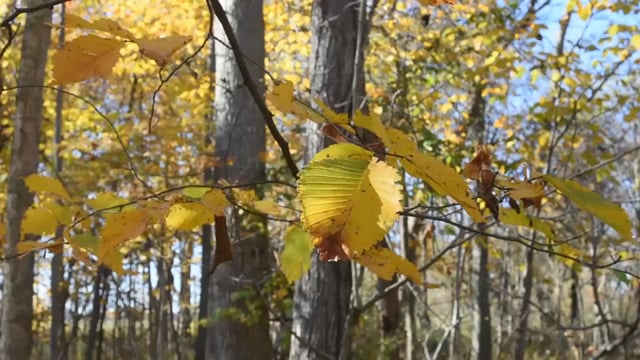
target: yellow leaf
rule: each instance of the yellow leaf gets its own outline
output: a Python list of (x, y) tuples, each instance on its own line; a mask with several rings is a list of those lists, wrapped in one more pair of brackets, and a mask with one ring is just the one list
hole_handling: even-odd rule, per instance
[(119, 206), (129, 203), (129, 201), (112, 193), (98, 193), (94, 199), (87, 200), (87, 204), (93, 208), (97, 210), (113, 208), (113, 210), (117, 212), (120, 210)]
[[(336, 238), (353, 252), (358, 253), (369, 248), (383, 238), (398, 217), (397, 212), (401, 210), (400, 201), (400, 188), (395, 182), (400, 180), (395, 169), (372, 157), (370, 161), (362, 159), (340, 159), (330, 158), (322, 160), (322, 153), (318, 153), (314, 159), (300, 174), (299, 192), (303, 213), (302, 218), (307, 230), (315, 237), (323, 239), (319, 243)], [(338, 144), (331, 147), (342, 147), (350, 144)], [(332, 246), (337, 244), (332, 240)]]
[(332, 122), (340, 124), (348, 123), (348, 119), (344, 115), (345, 121), (340, 121), (342, 118), (325, 105), (322, 101), (318, 100), (316, 102), (318, 106), (323, 112), (323, 113), (317, 111), (307, 104), (295, 98), (294, 93), (294, 87), (292, 82), (288, 81), (278, 81), (272, 88), (272, 90), (266, 94), (266, 98), (276, 109), (284, 114), (293, 114), (303, 121), (307, 119), (320, 124), (328, 122)]
[(349, 125), (349, 119), (347, 114), (343, 113), (337, 113), (334, 111), (327, 105), (319, 99), (314, 100), (318, 106), (321, 110), (324, 116), (320, 119), (326, 119), (330, 122), (334, 124), (345, 125)]
[(106, 32), (116, 36), (125, 38), (132, 41), (135, 37), (127, 30), (123, 28), (116, 22), (110, 19), (103, 19), (105, 18), (98, 19), (92, 22), (86, 20), (76, 15), (66, 13), (64, 27), (69, 28), (78, 28), (90, 30), (96, 30)]
[(47, 209), (55, 216), (56, 220), (59, 225), (67, 225), (71, 224), (73, 217), (77, 210), (77, 208), (70, 206), (63, 206), (55, 201), (49, 200), (51, 201), (44, 202), (41, 206)]
[(311, 235), (299, 227), (294, 225), (289, 227), (286, 231), (284, 243), (284, 248), (280, 256), (281, 268), (288, 281), (292, 283), (299, 279), (309, 270), (311, 262), (311, 255), (313, 248)]
[(354, 118), (354, 124), (358, 127), (360, 127), (368, 130), (374, 134), (383, 141), (384, 144), (389, 144), (389, 139), (385, 127), (382, 122), (381, 118), (377, 114), (365, 115), (358, 112)]
[(336, 145), (332, 145), (322, 150), (315, 155), (310, 162), (309, 165), (313, 164), (314, 162), (323, 161), (329, 159), (361, 159), (369, 161), (373, 155), (373, 153), (358, 146), (350, 143), (344, 143)]
[(420, 3), (425, 6), (431, 6), (445, 4), (455, 4), (455, 0), (419, 0)]
[(176, 35), (163, 38), (150, 39), (146, 38), (136, 39), (135, 41), (139, 47), (141, 53), (156, 62), (159, 66), (163, 66), (167, 64), (171, 56), (177, 51), (191, 41), (191, 36), (184, 36)]
[(555, 239), (554, 233), (551, 227), (546, 223), (538, 219), (530, 217), (521, 212), (520, 214), (513, 209), (507, 208), (501, 208), (499, 214), (499, 221), (505, 224), (527, 227), (542, 232), (550, 241), (554, 241)]
[(387, 280), (392, 280), (394, 274), (396, 273), (404, 275), (416, 284), (422, 284), (422, 277), (415, 264), (398, 255), (389, 249), (385, 248), (373, 248), (354, 258), (358, 262), (377, 275), (381, 278)]
[(21, 232), (24, 236), (25, 234), (46, 235), (51, 235), (55, 234), (58, 224), (56, 215), (48, 209), (43, 207), (30, 207), (25, 213), (24, 217), (21, 224)]
[(577, 12), (580, 18), (584, 21), (585, 21), (591, 16), (592, 12), (592, 6), (589, 2), (583, 6), (580, 1), (579, 3), (578, 1), (578, 10)]
[(295, 111), (294, 100), (294, 89), (293, 84), (289, 81), (284, 81), (276, 83), (273, 87), (272, 90), (266, 94), (266, 99), (278, 110), (285, 114), (289, 113), (293, 113)]
[(16, 253), (20, 255), (25, 255), (34, 251), (45, 249), (49, 249), (61, 246), (63, 245), (63, 240), (58, 240), (60, 241), (52, 242), (26, 241), (21, 241), (17, 243), (16, 248)]
[(422, 179), (435, 191), (442, 196), (448, 195), (455, 199), (467, 212), (475, 222), (482, 223), (486, 221), (478, 208), (477, 203), (473, 200), (469, 194), (469, 188), (463, 176), (450, 167), (446, 166), (441, 160), (423, 153), (419, 152), (415, 143), (410, 137), (401, 131), (394, 129), (387, 129), (387, 133), (389, 137), (389, 143), (386, 144), (390, 153), (400, 157), (402, 163), (409, 174)]
[(151, 199), (144, 201), (139, 201), (138, 204), (139, 207), (144, 209), (148, 218), (149, 222), (158, 222), (162, 221), (165, 217), (170, 208), (171, 203), (155, 199)]
[(168, 227), (174, 230), (179, 230), (190, 231), (196, 229), (196, 228), (205, 224), (210, 224), (214, 222), (214, 213), (209, 209), (200, 203), (193, 202), (191, 203), (181, 203), (175, 204), (171, 207), (165, 220)]
[(123, 267), (123, 262), (124, 256), (119, 249), (114, 249), (116, 250), (111, 251), (101, 258), (99, 260), (106, 266), (113, 270), (116, 274), (120, 275), (124, 275), (132, 272), (126, 271)]
[(256, 195), (254, 190), (246, 190), (238, 188), (233, 188), (232, 191), (234, 201), (242, 205), (247, 206), (252, 206), (252, 205), (256, 200)]
[(542, 183), (538, 182), (533, 183), (525, 181), (501, 181), (497, 180), (496, 185), (503, 187), (508, 189), (507, 194), (512, 198), (518, 200), (526, 198), (532, 199), (533, 198), (541, 198), (544, 194), (544, 187)]
[(64, 199), (69, 199), (69, 195), (64, 187), (60, 181), (54, 178), (44, 176), (36, 174), (31, 174), (24, 179), (25, 184), (30, 192), (44, 192), (53, 194), (58, 196)]
[(280, 215), (281, 208), (275, 203), (271, 200), (258, 200), (260, 201), (255, 201), (253, 204), (253, 208), (258, 211), (264, 214), (275, 215), (275, 216)]
[(78, 234), (73, 236), (69, 238), (69, 245), (73, 248), (80, 248), (95, 253), (97, 252), (99, 245), (99, 239), (93, 235), (89, 233)]
[(53, 76), (57, 83), (61, 85), (79, 82), (94, 77), (100, 77), (105, 78), (109, 76), (120, 55), (119, 51), (124, 46), (125, 42), (120, 40), (104, 38), (93, 35), (86, 35), (77, 38), (68, 43), (61, 49), (54, 54), (52, 58), (53, 66)]
[(201, 198), (201, 202), (213, 215), (222, 216), (224, 215), (224, 211), (230, 204), (225, 195), (223, 191), (219, 189), (213, 189), (207, 193)]
[(627, 213), (618, 205), (608, 201), (599, 194), (586, 188), (572, 180), (562, 179), (549, 175), (544, 175), (543, 179), (552, 185), (559, 191), (573, 202), (577, 207), (594, 215), (606, 224), (610, 226), (614, 229), (625, 239), (631, 239), (632, 235), (632, 224)]
[(182, 189), (182, 193), (186, 196), (193, 199), (199, 199), (201, 198), (212, 189), (208, 187), (199, 187), (193, 186), (195, 187), (189, 187)]
[(0, 247), (3, 247), (6, 242), (6, 225), (3, 223), (5, 222), (0, 221)]
[(630, 43), (636, 50), (640, 51), (640, 34), (636, 34), (631, 37)]
[(101, 239), (97, 255), (100, 260), (129, 240), (142, 234), (146, 228), (148, 221), (148, 217), (144, 209), (136, 209), (135, 210), (112, 214), (104, 214), (105, 224), (101, 231)]

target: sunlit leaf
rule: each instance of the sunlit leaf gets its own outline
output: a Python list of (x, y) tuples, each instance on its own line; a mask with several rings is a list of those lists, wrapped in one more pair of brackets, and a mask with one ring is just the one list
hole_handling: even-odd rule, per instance
[(83, 35), (65, 44), (65, 46), (54, 54), (52, 58), (53, 66), (53, 76), (57, 83), (61, 85), (79, 82), (90, 78), (97, 77), (106, 78), (111, 74), (114, 66), (119, 58), (120, 50), (124, 45), (124, 41), (92, 35)]
[(21, 223), (21, 232), (24, 236), (26, 234), (45, 235), (51, 235), (55, 234), (58, 224), (56, 215), (48, 209), (43, 207), (29, 207), (26, 211), (23, 219)]
[(279, 215), (281, 211), (281, 207), (279, 206), (271, 200), (258, 200), (253, 203), (253, 208), (258, 211), (264, 214), (275, 215), (275, 216)]
[(501, 208), (499, 214), (499, 219), (501, 223), (507, 224), (526, 227), (539, 231), (545, 235), (549, 240), (554, 241), (555, 237), (552, 228), (545, 222), (539, 219), (530, 217), (523, 213), (519, 213), (513, 209), (505, 208)]
[(16, 244), (16, 253), (19, 255), (25, 255), (31, 252), (40, 250), (45, 249), (50, 249), (59, 247), (63, 245), (63, 240), (58, 240), (60, 241), (52, 242), (28, 241), (21, 241)]
[(388, 280), (392, 280), (394, 274), (398, 273), (404, 275), (417, 284), (422, 284), (422, 277), (415, 264), (398, 255), (389, 249), (385, 248), (372, 248), (357, 256), (355, 260), (383, 279)]
[(44, 176), (36, 174), (31, 174), (24, 179), (26, 185), (30, 192), (36, 193), (41, 192), (53, 194), (58, 196), (64, 199), (69, 199), (69, 195), (64, 187), (60, 181), (54, 178)]
[(184, 36), (176, 35), (163, 38), (146, 38), (136, 39), (135, 41), (139, 47), (141, 53), (156, 62), (160, 66), (166, 65), (169, 61), (171, 56), (177, 51), (191, 41), (191, 36)]
[(549, 175), (544, 175), (543, 179), (552, 185), (576, 205), (581, 210), (589, 212), (614, 229), (625, 239), (631, 239), (632, 235), (632, 224), (627, 213), (617, 204), (610, 202), (602, 197), (601, 195), (586, 188), (572, 180), (562, 179)]
[(134, 36), (127, 30), (123, 28), (116, 22), (110, 19), (101, 18), (91, 22), (84, 19), (76, 15), (67, 13), (65, 16), (65, 20), (64, 27), (69, 28), (77, 28), (89, 30), (96, 30), (106, 32), (126, 39), (133, 40)]
[(191, 231), (205, 224), (210, 224), (214, 222), (214, 213), (209, 209), (200, 203), (196, 202), (190, 203), (180, 203), (172, 205), (165, 220), (167, 225), (170, 229), (177, 230)]
[(427, 6), (431, 6), (445, 4), (454, 4), (457, 2), (454, 0), (418, 0), (422, 5)]
[(205, 187), (187, 187), (182, 190), (182, 193), (187, 196), (193, 199), (199, 199), (201, 198), (207, 193), (211, 190), (211, 188)]
[(387, 129), (387, 133), (389, 137), (389, 142), (387, 146), (390, 152), (400, 157), (402, 163), (409, 174), (422, 179), (435, 191), (442, 196), (448, 195), (455, 199), (467, 212), (475, 222), (481, 223), (486, 221), (478, 208), (477, 204), (470, 196), (468, 186), (463, 177), (453, 169), (445, 165), (441, 160), (423, 153), (419, 152), (415, 143), (409, 136), (398, 130), (394, 129)]
[(130, 201), (116, 195), (112, 193), (98, 193), (95, 198), (86, 201), (88, 205), (97, 210), (107, 209), (112, 208), (113, 212), (118, 212), (121, 210), (119, 206), (130, 203)]
[(351, 144), (339, 144), (332, 146), (324, 152), (318, 153), (314, 159), (300, 174), (299, 196), (302, 203), (303, 213), (302, 219), (311, 235), (325, 239), (331, 238), (344, 245), (354, 252), (360, 252), (372, 246), (384, 236), (398, 217), (397, 212), (401, 210), (399, 186), (394, 183), (400, 179), (396, 170), (374, 158), (369, 161), (359, 158), (342, 158), (338, 159), (324, 157), (328, 154), (340, 152), (330, 148), (349, 146)]
[(100, 242), (97, 254), (98, 258), (102, 259), (107, 256), (113, 251), (117, 250), (121, 246), (127, 241), (141, 235), (147, 227), (148, 221), (148, 217), (146, 213), (143, 209), (135, 209), (135, 210), (123, 212), (115, 214), (104, 214), (105, 224), (102, 228), (100, 234)]
[(204, 195), (200, 200), (203, 205), (211, 212), (215, 215), (220, 216), (224, 216), (224, 209), (231, 205), (227, 199), (223, 191), (219, 189), (213, 189)]
[(311, 254), (313, 250), (312, 237), (305, 231), (299, 227), (294, 225), (289, 227), (286, 231), (284, 242), (284, 247), (280, 257), (281, 268), (286, 277), (289, 282), (294, 282), (301, 278), (309, 269), (311, 264)]
[(97, 252), (99, 244), (99, 239), (95, 236), (89, 233), (78, 234), (73, 236), (69, 238), (69, 243), (72, 247), (81, 248), (89, 251), (94, 253)]

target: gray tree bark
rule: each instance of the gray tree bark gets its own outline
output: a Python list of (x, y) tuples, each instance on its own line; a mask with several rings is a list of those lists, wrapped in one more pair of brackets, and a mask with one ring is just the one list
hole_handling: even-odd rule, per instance
[[(268, 309), (258, 293), (260, 285), (267, 277), (271, 265), (268, 238), (264, 232), (265, 224), (263, 220), (235, 210), (227, 215), (229, 234), (232, 244), (233, 260), (219, 265), (211, 275), (209, 311), (216, 319), (209, 328), (207, 350), (207, 359), (234, 359), (271, 358), (271, 344), (269, 332)], [(242, 78), (231, 50), (218, 45), (216, 49), (215, 130), (215, 155), (218, 160), (214, 173), (215, 179), (241, 183), (259, 182), (265, 180), (265, 165), (260, 156), (266, 149), (266, 138), (264, 121)], [(249, 64), (252, 80), (256, 82), (260, 91), (264, 92), (264, 74), (261, 68), (265, 59), (264, 39), (263, 0), (225, 0), (220, 2), (226, 12), (243, 54), (253, 60)], [(220, 314), (231, 307), (237, 309), (248, 318), (241, 321)], [(218, 21), (214, 30), (217, 36), (227, 43), (224, 31)], [(239, 292), (253, 291), (255, 296), (237, 298), (233, 295)], [(258, 313), (248, 310), (258, 308)]]
[[(64, 347), (65, 339), (65, 306), (68, 295), (67, 287), (64, 282), (64, 260), (62, 251), (54, 254), (51, 263), (51, 316), (50, 339), (50, 359), (55, 360), (62, 360), (67, 358), (67, 354)], [(56, 111), (55, 124), (54, 147), (54, 170), (56, 175), (60, 176), (62, 169), (62, 159), (60, 155), (60, 145), (62, 141), (62, 124), (63, 96), (62, 87), (59, 86), (56, 96)], [(60, 44), (64, 44), (65, 38), (65, 29), (61, 27), (58, 39)], [(61, 18), (64, 19), (66, 10), (66, 6), (63, 2), (61, 5)], [(63, 228), (61, 225), (56, 232), (56, 236), (61, 238), (63, 235)]]
[[(347, 262), (321, 262), (314, 253), (310, 271), (297, 283), (295, 288), (292, 329), (293, 333), (290, 355), (290, 359), (312, 359), (339, 358), (342, 351), (348, 350), (342, 342), (348, 313), (351, 293), (351, 265)], [(312, 15), (312, 49), (310, 62), (311, 80), (311, 90), (314, 96), (321, 99), (336, 112), (350, 113), (351, 107), (352, 84), (357, 40), (358, 15), (356, 6), (357, 2), (350, 3), (338, 0), (317, 0), (313, 2)], [(308, 123), (306, 130), (306, 146), (305, 161), (307, 162), (327, 144), (321, 133), (320, 127), (314, 123)]]
[[(3, 264), (2, 320), (0, 326), (0, 359), (26, 359), (30, 357), (32, 345), (33, 295), (34, 258), (32, 254), (21, 258), (15, 258), (16, 246), (21, 238), (21, 222), (25, 212), (32, 203), (34, 197), (28, 191), (23, 181), (24, 177), (36, 172), (39, 160), (38, 149), (41, 131), (43, 99), (43, 89), (36, 87), (26, 87), (18, 89), (16, 97), (16, 111), (10, 168), (8, 177), (7, 196), (7, 245), (5, 251), (6, 259)], [(51, 22), (51, 9), (46, 9), (26, 15), (23, 37), (20, 68), (18, 78), (18, 85), (42, 85), (44, 81), (47, 53), (50, 43), (51, 27), (45, 24)], [(39, 0), (26, 0), (23, 5), (27, 7), (38, 5), (44, 2)]]
[[(208, 317), (209, 291), (209, 272), (212, 265), (211, 261), (213, 242), (213, 229), (210, 223), (202, 226), (201, 239), (202, 247), (201, 245), (202, 257), (201, 269), (200, 290), (198, 312), (198, 323), (196, 339), (194, 345), (195, 351), (195, 360), (204, 360), (206, 355), (206, 342), (207, 328), (200, 323)], [(207, 115), (208, 129), (205, 140), (205, 147), (209, 147), (212, 143), (212, 135), (209, 129), (215, 128), (214, 123), (215, 116), (213, 107), (215, 88), (216, 87), (212, 79), (209, 84), (209, 89), (211, 93), (211, 103), (212, 107)], [(215, 62), (215, 42), (212, 38), (210, 41), (211, 51), (209, 59), (209, 72), (213, 79), (216, 67)], [(203, 180), (205, 184), (211, 184), (214, 180), (213, 167), (207, 166), (204, 170)]]
[[(488, 267), (490, 242), (488, 236), (479, 237), (477, 239), (478, 257), (476, 283), (476, 298), (477, 310), (474, 314), (474, 335), (472, 344), (476, 359), (481, 360), (491, 360), (493, 349), (491, 318), (491, 305), (490, 298), (491, 284), (490, 273)], [(473, 101), (470, 111), (470, 123), (468, 139), (475, 145), (484, 143), (485, 133), (486, 128), (485, 123), (485, 114), (486, 100), (482, 95), (483, 87), (479, 85), (474, 86)], [(480, 223), (477, 227), (480, 231), (484, 231), (485, 225)]]

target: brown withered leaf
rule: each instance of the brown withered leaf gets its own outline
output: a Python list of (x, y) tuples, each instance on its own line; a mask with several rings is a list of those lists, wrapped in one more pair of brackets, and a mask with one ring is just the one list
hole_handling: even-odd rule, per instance
[(221, 264), (225, 262), (232, 261), (232, 250), (226, 222), (226, 216), (214, 216), (215, 221), (214, 226), (216, 243), (214, 257), (214, 262), (210, 273), (213, 273), (217, 267)]
[(348, 139), (340, 133), (339, 129), (336, 125), (330, 124), (326, 124), (322, 129), (322, 134), (337, 143), (343, 143), (348, 142)]
[(320, 261), (332, 261), (347, 260), (351, 258), (347, 252), (349, 250), (343, 246), (342, 242), (338, 234), (334, 234), (323, 238), (321, 237), (315, 237), (313, 240), (313, 245), (317, 248), (319, 255)]
[(491, 154), (485, 145), (479, 144), (476, 148), (476, 153), (474, 157), (470, 162), (466, 164), (462, 174), (468, 179), (477, 180), (483, 170), (489, 170), (491, 166)]
[(499, 221), (499, 202), (497, 198), (492, 192), (488, 192), (481, 195), (481, 198), (485, 201), (486, 205), (486, 206), (490, 211), (495, 219)]

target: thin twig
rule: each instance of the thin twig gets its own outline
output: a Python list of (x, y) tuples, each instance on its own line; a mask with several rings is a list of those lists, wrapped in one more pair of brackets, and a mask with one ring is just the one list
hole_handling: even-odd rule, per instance
[(6, 27), (11, 25), (11, 24), (19, 15), (27, 13), (32, 13), (40, 10), (47, 9), (51, 9), (55, 6), (72, 0), (55, 0), (38, 5), (30, 7), (20, 8), (15, 8), (14, 12), (9, 15), (4, 19), (0, 25), (0, 27)]
[(130, 169), (135, 179), (139, 181), (146, 190), (154, 196), (156, 195), (150, 186), (142, 178), (137, 171), (132, 158), (127, 149), (127, 147), (121, 137), (115, 125), (102, 111), (98, 109), (96, 105), (82, 96), (79, 95), (66, 90), (60, 89), (56, 87), (45, 85), (21, 85), (13, 87), (3, 88), (0, 92), (16, 90), (20, 88), (31, 88), (36, 87), (51, 90), (59, 91), (64, 94), (75, 98), (82, 101), (91, 107), (101, 118), (107, 122), (113, 131), (120, 146), (128, 161)]

